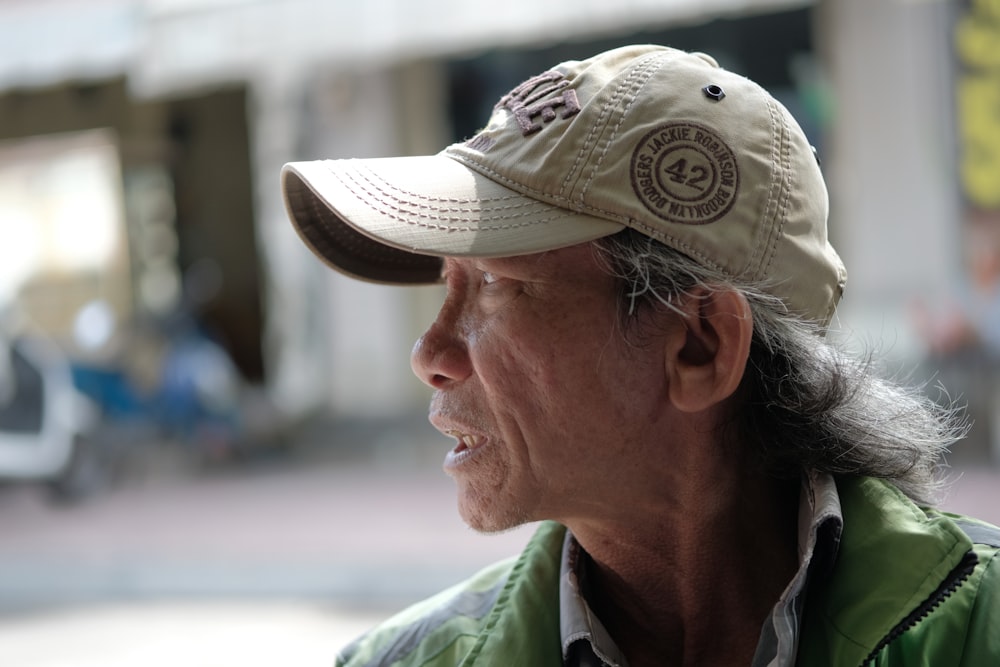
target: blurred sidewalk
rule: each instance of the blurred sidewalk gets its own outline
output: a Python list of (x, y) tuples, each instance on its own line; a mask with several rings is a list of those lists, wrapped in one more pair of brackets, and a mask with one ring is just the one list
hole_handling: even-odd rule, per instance
[(481, 536), (468, 529), (456, 514), (453, 482), (441, 471), (441, 461), (450, 444), (421, 419), (392, 424), (323, 424), (284, 451), (258, 452), (245, 460), (201, 465), (175, 447), (149, 446), (127, 467), (125, 479), (117, 487), (74, 506), (55, 506), (40, 490), (27, 487), (0, 488), (0, 610), (98, 600), (174, 596), (224, 597), (269, 596), (331, 600), (346, 604), (387, 609), (420, 598), (460, 580), (496, 559), (517, 553), (530, 534), (530, 527), (499, 536)]
[(42, 613), (22, 614), (12, 617), (0, 617), (0, 664), (11, 667), (234, 667), (330, 667), (337, 650), (381, 619), (384, 615), (356, 611), (314, 601), (260, 600), (221, 601), (190, 598), (99, 603), (80, 607), (58, 607)]
[(453, 483), (440, 469), (450, 444), (420, 418), (392, 424), (334, 422), (316, 425), (284, 451), (260, 451), (238, 461), (206, 462), (174, 445), (142, 445), (128, 461), (119, 485), (71, 507), (54, 504), (41, 487), (0, 486), (0, 664), (21, 667), (163, 667), (181, 664), (191, 667), (298, 665), (330, 665), (337, 649), (394, 611), (457, 582), (495, 560), (516, 554), (531, 535), (531, 526), (500, 536), (480, 536), (463, 525), (456, 512)]

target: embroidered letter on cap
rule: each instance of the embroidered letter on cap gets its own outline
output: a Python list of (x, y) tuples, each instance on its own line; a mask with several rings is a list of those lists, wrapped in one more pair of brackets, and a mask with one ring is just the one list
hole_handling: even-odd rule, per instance
[[(556, 119), (556, 108), (562, 107), (561, 117), (566, 120), (581, 110), (575, 90), (568, 87), (569, 83), (560, 72), (549, 71), (528, 80), (516, 87), (501, 99), (496, 106), (508, 108), (513, 114), (524, 136), (528, 136), (542, 129), (543, 124), (535, 123), (534, 119), (540, 117), (544, 124)], [(564, 92), (555, 96), (551, 96), (560, 90)]]

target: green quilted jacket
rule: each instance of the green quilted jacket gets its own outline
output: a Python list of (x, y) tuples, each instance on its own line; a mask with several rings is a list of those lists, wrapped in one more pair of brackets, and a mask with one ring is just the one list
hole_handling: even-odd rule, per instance
[[(866, 478), (837, 479), (845, 523), (836, 562), (828, 573), (812, 577), (801, 627), (797, 665), (808, 666), (1000, 667), (1000, 529), (971, 519), (919, 508), (888, 483)], [(337, 666), (555, 666), (561, 665), (558, 579), (565, 528), (555, 523), (543, 524), (518, 558), (498, 563), (462, 583), (400, 613), (344, 649), (336, 661)]]

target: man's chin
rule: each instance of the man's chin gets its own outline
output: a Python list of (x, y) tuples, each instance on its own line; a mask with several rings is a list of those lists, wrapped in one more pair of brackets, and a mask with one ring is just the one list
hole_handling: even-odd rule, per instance
[(459, 513), (465, 524), (478, 533), (486, 535), (494, 535), (506, 533), (533, 521), (527, 514), (519, 509), (503, 508), (504, 511), (498, 511), (502, 508), (493, 507), (487, 508), (474, 506), (470, 508), (469, 503), (459, 499)]

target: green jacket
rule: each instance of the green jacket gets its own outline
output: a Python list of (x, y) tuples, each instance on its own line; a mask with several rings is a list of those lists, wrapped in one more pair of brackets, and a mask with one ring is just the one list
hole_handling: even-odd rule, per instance
[[(890, 484), (870, 479), (838, 479), (845, 525), (836, 562), (828, 573), (816, 574), (811, 580), (801, 632), (798, 665), (875, 666), (984, 667), (1000, 664), (1000, 530), (986, 524), (917, 507)], [(493, 565), (464, 583), (405, 610), (343, 650), (335, 665), (353, 667), (382, 665), (450, 667), (460, 665), (532, 666), (561, 664), (558, 579), (565, 528), (555, 523), (543, 524), (518, 558)]]
[(892, 485), (869, 479), (837, 480), (845, 524), (835, 567), (829, 576), (810, 583), (798, 655), (798, 665), (846, 665), (954, 667), (1000, 667), (1000, 529), (963, 517), (918, 508)]

